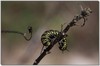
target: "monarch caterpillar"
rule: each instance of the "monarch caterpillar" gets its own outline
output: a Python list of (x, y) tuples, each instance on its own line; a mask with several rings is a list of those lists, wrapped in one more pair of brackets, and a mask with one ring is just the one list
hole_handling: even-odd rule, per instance
[[(53, 40), (57, 38), (57, 35), (58, 37), (60, 32), (57, 30), (48, 30), (44, 32), (41, 37), (41, 41), (43, 45), (44, 46), (48, 47), (51, 43)], [(62, 51), (68, 50), (67, 47), (68, 47), (67, 42), (67, 34), (63, 34), (63, 33), (61, 34), (65, 36), (58, 42), (59, 46), (59, 49)]]

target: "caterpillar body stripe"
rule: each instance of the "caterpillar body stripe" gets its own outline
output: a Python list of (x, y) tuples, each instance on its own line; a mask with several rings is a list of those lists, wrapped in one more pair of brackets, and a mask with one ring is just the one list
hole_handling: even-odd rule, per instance
[[(44, 32), (41, 37), (41, 41), (43, 45), (43, 46), (47, 46), (48, 47), (51, 43), (53, 40), (57, 38), (58, 35), (59, 37), (59, 31), (57, 30), (48, 30)], [(58, 42), (59, 44), (59, 49), (62, 51), (67, 50), (67, 46), (68, 48), (67, 43), (67, 35), (65, 34), (63, 38)]]
[(58, 42), (59, 44), (59, 49), (63, 51), (65, 50), (70, 51), (68, 50), (68, 46), (67, 37), (68, 35), (65, 34), (63, 38)]
[(55, 39), (58, 35), (59, 31), (55, 30), (49, 30), (47, 31), (46, 31), (42, 34), (41, 39), (42, 44), (45, 46), (49, 46), (50, 45), (52, 40)]

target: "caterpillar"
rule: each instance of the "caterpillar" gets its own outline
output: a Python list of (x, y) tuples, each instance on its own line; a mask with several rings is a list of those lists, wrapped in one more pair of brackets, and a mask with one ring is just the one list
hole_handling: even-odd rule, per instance
[[(51, 43), (53, 40), (57, 38), (57, 35), (58, 37), (60, 32), (57, 30), (48, 30), (44, 32), (41, 37), (41, 41), (43, 45), (44, 46), (48, 47)], [(67, 44), (67, 35), (65, 33), (64, 36), (58, 43), (59, 45), (59, 49), (62, 51), (68, 50), (67, 47), (68, 47)], [(62, 33), (62, 35), (63, 35), (63, 34)]]

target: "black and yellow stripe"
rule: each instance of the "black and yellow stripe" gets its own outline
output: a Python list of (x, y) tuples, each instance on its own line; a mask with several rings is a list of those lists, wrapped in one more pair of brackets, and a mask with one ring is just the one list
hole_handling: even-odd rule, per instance
[(52, 40), (54, 40), (58, 35), (59, 31), (55, 30), (49, 30), (47, 31), (46, 31), (42, 34), (41, 39), (42, 44), (45, 46), (49, 46), (51, 44)]
[[(48, 47), (54, 39), (56, 39), (59, 34), (59, 31), (57, 30), (47, 30), (49, 31), (45, 31), (42, 35), (41, 37), (41, 41), (43, 45), (43, 46), (47, 46)], [(62, 51), (67, 50), (67, 46), (68, 48), (67, 43), (67, 35), (65, 34), (63, 38), (58, 42), (59, 44), (59, 49)]]
[(68, 50), (67, 46), (68, 47), (67, 39), (67, 35), (64, 35), (63, 39), (60, 39), (62, 40), (58, 42), (59, 44), (59, 48), (61, 51)]

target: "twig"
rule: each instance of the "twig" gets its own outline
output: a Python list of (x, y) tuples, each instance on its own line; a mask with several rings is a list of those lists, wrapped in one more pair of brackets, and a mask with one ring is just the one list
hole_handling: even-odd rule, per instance
[(13, 33), (22, 35), (28, 42), (32, 37), (32, 27), (31, 26), (27, 26), (29, 27), (27, 28), (30, 35), (30, 37), (28, 38), (26, 37), (26, 33), (18, 32), (20, 31), (15, 31), (5, 30), (1, 30), (2, 33)]
[[(90, 8), (84, 8), (86, 9), (82, 9), (81, 13), (80, 14), (80, 15), (74, 17), (76, 18), (73, 18), (73, 19), (66, 27), (62, 32), (60, 32), (58, 37), (45, 49), (44, 50), (41, 54), (35, 61), (33, 64), (33, 65), (37, 65), (42, 59), (42, 58), (46, 56), (47, 53), (48, 55), (48, 53), (57, 42), (61, 40), (61, 39), (65, 36), (61, 34), (66, 33), (68, 32), (66, 31), (68, 31), (70, 27), (75, 26), (77, 22), (81, 19), (84, 19), (84, 21), (83, 25), (80, 26), (84, 26), (87, 19), (86, 17), (90, 15), (91, 12), (92, 14), (92, 12)], [(81, 8), (82, 8), (82, 7), (81, 6)]]

